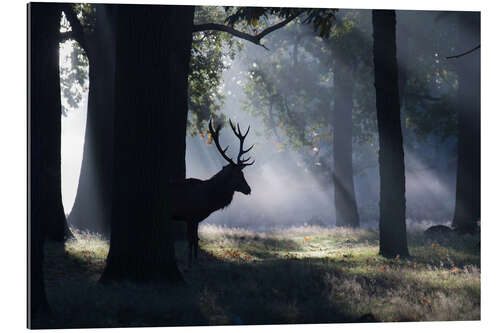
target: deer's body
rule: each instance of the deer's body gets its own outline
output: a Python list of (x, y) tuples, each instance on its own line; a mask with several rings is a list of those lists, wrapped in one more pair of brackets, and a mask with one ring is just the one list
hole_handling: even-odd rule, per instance
[(234, 132), (240, 140), (240, 150), (237, 163), (235, 163), (225, 155), (225, 150), (221, 150), (218, 140), (219, 126), (215, 132), (210, 124), (209, 129), (213, 139), (221, 155), (231, 163), (225, 166), (216, 174), (208, 180), (201, 180), (193, 178), (171, 182), (170, 184), (172, 192), (171, 207), (171, 219), (178, 221), (183, 221), (187, 224), (188, 242), (188, 258), (189, 266), (191, 266), (193, 250), (194, 250), (194, 257), (197, 258), (198, 246), (198, 224), (214, 212), (229, 206), (233, 198), (234, 192), (238, 191), (246, 195), (250, 194), (251, 190), (244, 177), (242, 170), (245, 167), (254, 163), (245, 163), (249, 159), (241, 160), (241, 155), (249, 151), (252, 147), (246, 150), (243, 149), (243, 142), (248, 132), (244, 135), (242, 135), (238, 125), (238, 133), (231, 123)]
[(173, 196), (172, 201), (172, 217), (174, 220), (187, 221), (187, 220), (201, 222), (211, 214), (216, 211), (228, 206), (231, 202), (234, 194), (234, 190), (225, 186), (227, 181), (224, 176), (224, 169), (208, 180), (202, 180), (191, 178), (171, 183)]

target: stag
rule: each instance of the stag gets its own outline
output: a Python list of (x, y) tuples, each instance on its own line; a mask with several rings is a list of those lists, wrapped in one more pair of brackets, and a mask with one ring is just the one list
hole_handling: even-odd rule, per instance
[(219, 152), (222, 156), (229, 164), (225, 166), (216, 174), (209, 179), (202, 180), (191, 178), (171, 183), (173, 196), (172, 203), (171, 219), (178, 221), (184, 221), (187, 225), (188, 249), (188, 263), (191, 267), (194, 250), (194, 258), (197, 259), (198, 253), (198, 224), (214, 212), (229, 206), (233, 198), (234, 192), (240, 192), (246, 195), (251, 194), (251, 189), (244, 177), (243, 170), (247, 166), (252, 165), (255, 161), (247, 163), (251, 157), (241, 158), (253, 148), (253, 144), (249, 149), (244, 149), (244, 141), (250, 129), (250, 125), (244, 135), (242, 134), (239, 124), (235, 127), (230, 119), (230, 125), (234, 133), (240, 142), (238, 155), (236, 163), (225, 154), (229, 146), (222, 150), (219, 140), (220, 124), (214, 130), (211, 119), (209, 125), (209, 132), (213, 141)]

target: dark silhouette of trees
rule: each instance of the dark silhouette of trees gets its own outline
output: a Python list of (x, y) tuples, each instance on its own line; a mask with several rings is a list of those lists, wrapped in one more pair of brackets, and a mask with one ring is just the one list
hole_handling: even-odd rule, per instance
[(122, 5), (117, 8), (116, 45), (116, 103), (114, 143), (113, 191), (110, 249), (105, 270), (101, 278), (102, 282), (125, 279), (140, 282), (178, 281), (182, 278), (175, 262), (173, 243), (171, 239), (169, 212), (171, 194), (168, 184), (170, 179), (184, 170), (187, 111), (187, 83), (191, 44), (194, 6), (160, 6)]
[[(59, 25), (61, 10), (58, 5), (48, 4), (30, 7), (31, 15), (30, 45), (32, 53), (31, 62), (31, 89), (30, 112), (31, 120), (30, 124), (31, 134), (31, 182), (34, 202), (33, 219), (35, 225), (40, 217), (45, 224), (44, 235), (50, 240), (61, 242), (74, 237), (68, 227), (62, 203), (61, 182), (61, 113), (59, 67)], [(43, 26), (46, 18), (48, 26)]]
[(457, 102), (458, 116), (458, 151), (456, 197), (455, 210), (452, 225), (457, 231), (471, 233), (477, 231), (477, 223), (480, 219), (480, 49), (476, 48), (472, 53), (464, 52), (472, 49), (480, 43), (480, 12), (463, 12), (459, 15), (458, 38), (458, 50), (462, 55), (448, 60), (455, 62), (459, 85)]
[(404, 158), (400, 114), (400, 103), (398, 89), (398, 68), (396, 56), (396, 19), (394, 10), (373, 10), (372, 19), (374, 44), (373, 48), (376, 96), (377, 117), (379, 132), (380, 197), (380, 254), (386, 257), (409, 256), (407, 243), (405, 213), (405, 179)]
[(93, 12), (85, 14), (91, 17), (93, 24), (86, 25), (81, 23), (76, 14), (74, 6), (70, 4), (64, 4), (63, 9), (72, 28), (71, 35), (78, 42), (85, 52), (89, 60), (89, 93), (83, 157), (76, 198), (68, 219), (71, 224), (77, 228), (101, 233), (109, 237), (111, 206), (111, 191), (113, 143), (114, 89), (115, 59), (114, 12), (116, 6), (100, 4), (92, 4)]
[(71, 234), (67, 228), (62, 205), (61, 188), (60, 155), (61, 111), (59, 77), (59, 30), (60, 10), (57, 5), (33, 3), (28, 5), (29, 29), (29, 82), (30, 86), (28, 123), (29, 129), (29, 179), (28, 183), (29, 197), (28, 205), (29, 217), (28, 241), (29, 247), (29, 314), (30, 319), (48, 313), (49, 309), (45, 292), (42, 266), (44, 255), (44, 242), (47, 237), (54, 240), (62, 241)]
[[(81, 7), (65, 4), (63, 8), (67, 18), (71, 25), (72, 31), (63, 35), (63, 39), (72, 38), (79, 42), (89, 60), (89, 88), (88, 107), (83, 158), (76, 198), (68, 219), (73, 226), (94, 232), (98, 232), (109, 236), (110, 223), (113, 161), (113, 144), (114, 82), (115, 65), (114, 61), (115, 49), (115, 23), (114, 12), (119, 5), (92, 4)], [(192, 126), (200, 127), (200, 120), (209, 118), (207, 109), (217, 109), (208, 97), (218, 89), (214, 83), (220, 79), (221, 68), (215, 70), (214, 66), (221, 66), (222, 60), (216, 58), (222, 51), (221, 41), (219, 37), (211, 38), (207, 32), (204, 42), (197, 42), (197, 49), (205, 47), (208, 55), (192, 55), (193, 59), (200, 60), (194, 62), (192, 68), (199, 76), (193, 75), (192, 81), (196, 81), (191, 86), (191, 93), (194, 98), (190, 100), (190, 108), (197, 116)], [(233, 35), (259, 44), (261, 38), (291, 21), (297, 14), (291, 13), (283, 21), (271, 26), (256, 39), (252, 35), (230, 28), (228, 32)], [(208, 31), (227, 31), (223, 24), (207, 23), (208, 24), (192, 25), (192, 33)], [(185, 179), (185, 166), (178, 164), (179, 168), (171, 177), (177, 179)], [(76, 11), (78, 7), (82, 12), (82, 19), (77, 18)], [(229, 47), (233, 46), (231, 41)]]

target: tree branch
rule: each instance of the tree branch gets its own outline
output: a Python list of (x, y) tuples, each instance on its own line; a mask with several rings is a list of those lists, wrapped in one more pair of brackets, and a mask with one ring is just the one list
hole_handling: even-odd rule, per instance
[(208, 30), (212, 30), (224, 32), (228, 33), (232, 35), (251, 42), (257, 45), (261, 46), (267, 50), (269, 50), (266, 46), (260, 43), (261, 39), (272, 32), (286, 25), (302, 13), (301, 11), (276, 24), (267, 28), (260, 33), (256, 35), (252, 35), (235, 29), (231, 27), (222, 24), (212, 23), (201, 24), (197, 25), (193, 25), (193, 32), (199, 32)]
[(471, 53), (480, 48), (480, 44), (478, 45), (472, 49), (463, 53), (457, 55), (451, 56), (447, 56), (446, 59), (450, 59), (457, 58), (464, 56)]
[(80, 45), (87, 55), (89, 55), (87, 43), (85, 33), (81, 24), (77, 17), (75, 12), (72, 7), (72, 3), (68, 3), (64, 4), (61, 4), (61, 9), (64, 11), (65, 15), (71, 26), (72, 31), (71, 32), (71, 38), (75, 39)]
[(59, 42), (60, 41), (62, 43), (70, 39), (75, 39), (73, 31), (67, 31), (60, 34)]
[(428, 94), (409, 93), (406, 94), (409, 96), (414, 97), (426, 100), (433, 102), (437, 102), (442, 100), (442, 98), (440, 97), (434, 97)]

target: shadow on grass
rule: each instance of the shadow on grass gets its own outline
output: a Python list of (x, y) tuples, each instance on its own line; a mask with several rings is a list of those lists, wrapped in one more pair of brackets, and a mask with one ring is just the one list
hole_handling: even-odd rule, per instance
[[(47, 295), (54, 316), (33, 323), (33, 328), (77, 328), (174, 326), (233, 325), (312, 323), (331, 323), (365, 321), (347, 315), (329, 299), (324, 277), (326, 267), (315, 264), (315, 260), (292, 260), (272, 258), (259, 262), (233, 262), (222, 260), (202, 250), (199, 263), (190, 269), (186, 269), (183, 250), (178, 252), (178, 260), (186, 282), (185, 286), (151, 285), (140, 285), (129, 283), (103, 285), (96, 283), (104, 267), (102, 260), (92, 257), (90, 252), (84, 249), (69, 252), (63, 244), (47, 242), (44, 266)], [(263, 242), (263, 248), (298, 248), (295, 242), (268, 239)], [(186, 248), (184, 242), (175, 247)]]
[(302, 243), (289, 239), (273, 237), (263, 237), (259, 236), (251, 237), (241, 237), (232, 236), (226, 237), (235, 243), (235, 247), (251, 255), (260, 259), (276, 259), (280, 258), (277, 253), (281, 252), (300, 251), (303, 247)]
[[(176, 243), (176, 254), (186, 282), (185, 286), (118, 284), (103, 286), (97, 283), (104, 266), (105, 254), (101, 248), (97, 250), (83, 246), (69, 251), (61, 244), (47, 242), (44, 266), (48, 299), (55, 318), (34, 324), (35, 328), (73, 328), (149, 326), (232, 325), (359, 322), (376, 319), (358, 311), (355, 318), (347, 309), (346, 303), (332, 297), (332, 275), (349, 288), (350, 279), (355, 279), (354, 285), (382, 297), (387, 291), (404, 287), (409, 281), (417, 287), (422, 284), (422, 293), (437, 286), (402, 277), (396, 269), (406, 269), (415, 263), (439, 267), (432, 257), (450, 257), (457, 266), (479, 262), (479, 251), (474, 240), (460, 235), (458, 239), (430, 240), (418, 234), (409, 236), (411, 251), (416, 255), (410, 260), (390, 261), (375, 255), (364, 255), (309, 258), (284, 258), (282, 254), (291, 251), (301, 252), (307, 244), (302, 234), (287, 238), (275, 236), (225, 234), (210, 241), (210, 250), (201, 250), (198, 264), (190, 269), (186, 268), (187, 254), (185, 241)], [(377, 241), (376, 232), (370, 231), (353, 234), (347, 231), (334, 236), (317, 234), (312, 237), (311, 244), (317, 241), (333, 248), (354, 248), (367, 244), (371, 246)], [(250, 254), (255, 259), (247, 260), (213, 253), (215, 248), (225, 251), (235, 251), (228, 255)], [(383, 266), (391, 266), (389, 271), (381, 270)], [(472, 297), (478, 291), (471, 288)]]
[(328, 287), (324, 278), (327, 271), (332, 272), (331, 266), (328, 268), (323, 259), (292, 259), (276, 258), (263, 261), (249, 262), (227, 261), (213, 255), (209, 252), (202, 250), (198, 263), (185, 272), (186, 281), (190, 287), (199, 290), (209, 303), (213, 304), (210, 324), (243, 324), (247, 325), (262, 324), (324, 323), (341, 323), (366, 321), (366, 316), (361, 318), (349, 316), (338, 306), (331, 301)]
[(94, 328), (170, 326), (183, 326), (206, 325), (209, 320), (200, 310), (198, 293), (187, 286), (178, 286), (174, 288), (168, 285), (139, 285), (131, 283), (117, 283), (104, 286), (97, 282), (104, 268), (104, 263), (92, 257), (84, 250), (75, 254), (68, 252), (63, 243), (46, 242), (44, 267), (47, 297), (52, 311), (52, 318), (41, 318), (32, 324), (32, 328)]
[(480, 267), (480, 235), (461, 235), (456, 233), (452, 233), (444, 235), (427, 236), (422, 233), (410, 233), (408, 237), (408, 241), (414, 256), (414, 260), (420, 263), (436, 266), (453, 267), (458, 267), (462, 268), (467, 265), (475, 265)]

